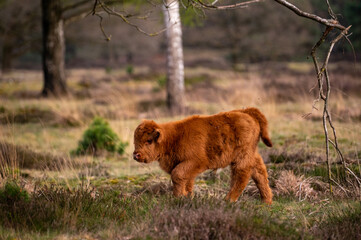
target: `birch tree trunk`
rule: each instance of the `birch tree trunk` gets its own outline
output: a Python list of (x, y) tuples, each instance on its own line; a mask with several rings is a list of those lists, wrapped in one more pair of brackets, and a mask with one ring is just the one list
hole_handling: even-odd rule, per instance
[(183, 57), (182, 34), (181, 23), (179, 11), (179, 4), (178, 0), (165, 0), (165, 5), (163, 5), (164, 19), (167, 30), (166, 31), (167, 53), (167, 105), (172, 114), (183, 114), (185, 109), (184, 82), (184, 66)]
[(53, 96), (58, 97), (67, 94), (67, 88), (65, 75), (64, 62), (65, 47), (64, 38), (64, 32), (63, 28), (64, 22), (62, 15), (61, 0), (42, 0), (42, 16), (43, 38), (43, 53), (42, 57), (44, 77), (44, 84), (42, 92), (42, 96)]

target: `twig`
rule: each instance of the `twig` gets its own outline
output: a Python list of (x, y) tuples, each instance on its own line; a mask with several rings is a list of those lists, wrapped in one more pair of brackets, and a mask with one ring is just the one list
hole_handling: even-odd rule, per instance
[(108, 36), (105, 32), (105, 31), (102, 24), (103, 17), (97, 13), (94, 14), (94, 15), (100, 18), (99, 24), (101, 31), (104, 36), (106, 41), (110, 41), (111, 39), (111, 35)]
[(336, 185), (343, 191), (344, 191), (347, 196), (350, 191), (341, 186), (338, 182), (332, 179), (330, 180)]
[(247, 7), (251, 4), (259, 2), (263, 1), (261, 0), (251, 0), (243, 2), (233, 4), (225, 5), (214, 5), (216, 4), (218, 0), (214, 1), (211, 5), (205, 3), (201, 0), (191, 0), (189, 1), (193, 4), (192, 5), (198, 6), (202, 8), (214, 10), (223, 10), (232, 9), (243, 8)]
[[(93, 8), (93, 15), (95, 15), (96, 11), (96, 9), (98, 6), (104, 10), (104, 11), (110, 15), (115, 16), (120, 18), (127, 24), (131, 26), (141, 33), (148, 36), (154, 36), (158, 35), (166, 30), (166, 28), (163, 29), (159, 31), (153, 33), (149, 33), (145, 31), (137, 25), (129, 21), (128, 18), (132, 16), (133, 15), (125, 15), (112, 9), (100, 0), (95, 0), (95, 2)], [(147, 16), (145, 17), (142, 18), (145, 19), (149, 17)]]

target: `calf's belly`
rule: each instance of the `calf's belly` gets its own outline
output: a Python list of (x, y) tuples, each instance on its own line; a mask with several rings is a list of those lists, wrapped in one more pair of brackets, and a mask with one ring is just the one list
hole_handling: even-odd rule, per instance
[[(230, 165), (233, 160), (234, 157), (232, 156), (233, 154), (228, 153), (224, 153), (220, 156), (214, 156), (208, 159), (209, 164), (208, 165), (208, 169), (213, 169), (224, 168)], [(210, 157), (209, 155), (208, 157)]]

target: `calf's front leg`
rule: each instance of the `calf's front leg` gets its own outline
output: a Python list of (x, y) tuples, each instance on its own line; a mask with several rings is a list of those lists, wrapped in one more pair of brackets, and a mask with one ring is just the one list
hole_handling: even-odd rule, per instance
[(196, 177), (203, 169), (200, 167), (195, 163), (191, 161), (186, 161), (188, 162), (183, 162), (176, 166), (171, 173), (171, 177), (173, 184), (173, 192), (174, 196), (178, 197), (179, 196), (184, 196), (191, 195), (193, 190), (194, 182), (194, 181)]
[(172, 170), (171, 174), (171, 178), (173, 185), (173, 193), (175, 197), (184, 196), (188, 195), (187, 194), (186, 189), (187, 178), (186, 177), (186, 171), (185, 173), (184, 168), (180, 163), (177, 167)]

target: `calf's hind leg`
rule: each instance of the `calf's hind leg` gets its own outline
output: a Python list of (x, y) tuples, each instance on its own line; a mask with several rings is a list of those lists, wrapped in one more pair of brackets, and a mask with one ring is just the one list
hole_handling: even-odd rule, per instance
[(259, 153), (256, 153), (255, 157), (256, 165), (252, 173), (252, 178), (256, 184), (256, 185), (260, 192), (261, 197), (264, 202), (268, 204), (272, 204), (272, 197), (273, 195), (269, 185), (267, 170), (262, 158)]
[(239, 197), (248, 183), (251, 175), (251, 170), (247, 168), (238, 169), (236, 165), (232, 167), (232, 173), (231, 188), (229, 192), (226, 197), (226, 200), (228, 200), (231, 202), (236, 202)]

